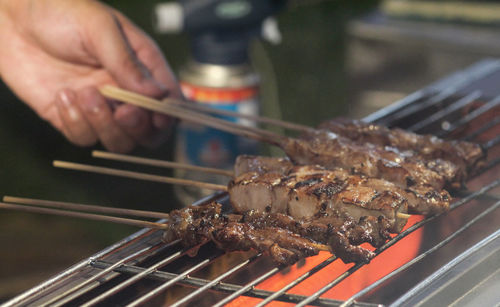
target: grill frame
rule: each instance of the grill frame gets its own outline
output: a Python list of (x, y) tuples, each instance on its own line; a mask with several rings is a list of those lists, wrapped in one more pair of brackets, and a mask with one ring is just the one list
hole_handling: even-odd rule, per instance
[[(356, 306), (375, 306), (379, 304), (356, 302), (357, 298), (362, 298), (364, 294), (374, 289), (380, 284), (419, 261), (434, 251), (434, 247), (352, 297), (344, 302), (320, 297), (322, 294), (366, 264), (357, 264), (315, 293), (309, 296), (303, 296), (285, 293), (287, 289), (276, 292), (265, 291), (253, 288), (260, 281), (278, 272), (281, 268), (274, 268), (252, 282), (242, 286), (215, 281), (211, 281), (164, 272), (151, 269), (151, 274), (146, 274), (147, 270), (134, 265), (143, 260), (174, 246), (175, 244), (161, 246), (161, 231), (143, 229), (98, 253), (80, 262), (36, 287), (29, 290), (6, 303), (2, 306), (46, 304), (58, 296), (75, 289), (74, 283), (88, 283), (82, 288), (86, 293), (118, 276), (145, 274), (149, 278), (164, 281), (179, 279), (180, 282), (189, 286), (210, 288), (206, 285), (212, 285), (210, 289), (232, 294), (227, 297), (236, 296), (243, 294), (259, 298), (276, 297), (279, 301), (292, 302), (300, 306), (311, 304), (325, 306), (351, 305)], [(374, 122), (390, 126), (396, 122), (448, 100), (452, 101), (444, 110), (451, 110), (448, 116), (455, 112), (454, 107), (455, 103), (474, 101), (471, 97), (481, 96), (481, 93), (469, 92), (469, 96), (454, 97), (460, 90), (489, 75), (500, 70), (500, 59), (486, 59), (462, 71), (458, 72), (423, 89), (413, 93), (399, 101), (364, 118), (368, 122)], [(443, 137), (451, 133), (470, 122), (474, 118), (496, 107), (500, 104), (500, 96), (490, 98), (483, 106), (447, 126), (441, 124), (441, 129), (436, 131), (437, 135)], [(485, 187), (453, 203), (452, 210), (485, 195), (495, 199), (495, 196), (485, 194), (490, 190), (500, 186), (500, 180), (495, 180)], [(431, 216), (409, 228), (377, 250), (377, 254), (392, 246), (407, 235), (422, 226), (438, 218), (440, 216)], [(130, 264), (125, 265), (111, 264), (113, 259), (117, 261), (140, 251), (149, 252), (151, 249), (152, 253), (145, 256), (134, 257)], [(215, 200), (223, 203), (228, 196), (220, 192), (195, 203), (201, 204)], [(187, 250), (177, 250), (170, 256), (174, 258), (182, 256)], [(336, 259), (332, 256), (324, 263), (319, 265), (320, 269)], [(494, 168), (498, 163), (498, 158), (490, 162), (487, 168)], [(494, 147), (498, 142), (498, 136), (487, 146)], [(210, 263), (210, 260), (202, 260), (200, 266)], [(108, 268), (110, 274), (99, 273)], [(310, 270), (303, 278), (313, 275)], [(435, 125), (435, 121), (427, 120), (430, 125)], [(55, 306), (63, 305), (64, 301), (59, 301)], [(251, 259), (257, 259), (261, 255), (255, 255)], [(89, 283), (93, 275), (96, 281)], [(218, 306), (230, 300), (226, 298)], [(450, 239), (444, 239), (450, 241), (456, 235), (452, 234)], [(80, 292), (72, 292), (71, 297)], [(495, 206), (500, 205), (497, 198)], [(447, 241), (438, 244), (446, 245)], [(473, 134), (480, 134), (477, 130)]]

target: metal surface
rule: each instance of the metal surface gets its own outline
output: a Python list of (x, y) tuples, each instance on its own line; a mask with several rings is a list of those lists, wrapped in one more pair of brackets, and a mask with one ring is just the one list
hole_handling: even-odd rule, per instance
[[(323, 294), (368, 264), (360, 263), (353, 266), (339, 276), (332, 276), (321, 289), (306, 296), (288, 292), (338, 259), (332, 256), (274, 292), (255, 288), (260, 282), (287, 270), (285, 268), (261, 265), (266, 257), (259, 254), (247, 255), (225, 270), (207, 278), (196, 274), (211, 266), (223, 253), (210, 244), (201, 246), (196, 257), (186, 257), (191, 251), (175, 243), (165, 245), (162, 241), (162, 232), (143, 230), (80, 263), (37, 287), (32, 289), (8, 302), (3, 306), (26, 305), (30, 306), (97, 305), (161, 305), (166, 301), (155, 301), (165, 290), (174, 286), (181, 290), (182, 295), (168, 304), (194, 304), (222, 306), (242, 296), (247, 296), (262, 299), (258, 307), (277, 301), (294, 303), (298, 306), (312, 305), (331, 306), (376, 306), (380, 304), (411, 305), (419, 301), (431, 305), (437, 301), (461, 304), (492, 301), (496, 294), (491, 288), (499, 282), (497, 265), (491, 270), (486, 269), (493, 263), (498, 263), (498, 224), (491, 223), (486, 231), (496, 232), (496, 238), (490, 237), (482, 243), (471, 248), (456, 259), (446, 264), (446, 259), (439, 259), (439, 252), (455, 245), (450, 244), (470, 232), (476, 233), (475, 227), (499, 211), (500, 202), (498, 193), (500, 182), (496, 167), (499, 160), (498, 135), (480, 140), (492, 154), (487, 168), (471, 180), (483, 180), (472, 190), (458, 193), (449, 213), (429, 217), (415, 224), (399, 234), (375, 251), (377, 255), (388, 249), (417, 229), (443, 223), (453, 212), (470, 208), (473, 203), (477, 209), (468, 219), (438, 241), (427, 247), (415, 258), (356, 294), (346, 301), (339, 301), (323, 297)], [(483, 61), (467, 69), (435, 83), (386, 108), (366, 117), (365, 121), (411, 129), (421, 133), (433, 133), (445, 137), (451, 136), (474, 141), (498, 125), (500, 114), (495, 113), (491, 121), (481, 121), (481, 125), (474, 126), (478, 119), (498, 107), (500, 90), (496, 95), (487, 95), (481, 87), (463, 90), (500, 71), (500, 60), (491, 59)], [(401, 285), (394, 279), (429, 266), (429, 261), (445, 261), (443, 268), (412, 284), (408, 280), (407, 291), (389, 295), (386, 291)], [(227, 194), (218, 194), (197, 202), (201, 204), (214, 200), (227, 204)], [(240, 281), (231, 278), (236, 274), (245, 275), (257, 268), (261, 269), (259, 274)], [(371, 299), (371, 293), (380, 293), (386, 300)], [(207, 298), (209, 294), (214, 296), (214, 301), (195, 301)], [(458, 288), (466, 290), (460, 295)], [(464, 129), (466, 133), (458, 135)]]
[(203, 64), (195, 62), (189, 62), (185, 69), (180, 72), (180, 78), (184, 81), (193, 84), (201, 86), (217, 88), (242, 88), (252, 86), (257, 86), (259, 82), (259, 78), (254, 72), (251, 66), (247, 65), (223, 65)]
[(494, 306), (500, 302), (500, 294), (498, 290), (500, 286), (500, 230), (494, 233), (466, 251), (419, 284), (410, 291), (395, 302), (392, 306), (431, 306), (444, 305), (467, 306)]

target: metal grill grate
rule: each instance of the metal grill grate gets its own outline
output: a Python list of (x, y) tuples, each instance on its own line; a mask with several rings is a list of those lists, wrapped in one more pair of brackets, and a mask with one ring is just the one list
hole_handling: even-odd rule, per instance
[[(52, 306), (73, 305), (90, 306), (109, 303), (113, 299), (119, 305), (136, 306), (144, 303), (153, 304), (155, 297), (166, 289), (176, 285), (192, 290), (176, 300), (171, 306), (185, 305), (211, 292), (217, 300), (214, 306), (222, 306), (243, 295), (263, 299), (257, 306), (262, 306), (275, 301), (294, 303), (298, 306), (312, 305), (329, 306), (375, 306), (379, 304), (356, 302), (395, 276), (422, 262), (427, 257), (444, 246), (500, 206), (500, 197), (490, 192), (500, 186), (498, 175), (472, 192), (465, 192), (451, 206), (452, 211), (475, 201), (487, 202), (485, 208), (462, 225), (456, 230), (409, 262), (354, 295), (344, 302), (322, 297), (325, 293), (368, 264), (361, 263), (354, 265), (339, 276), (333, 276), (331, 281), (316, 292), (306, 296), (286, 293), (336, 260), (333, 255), (279, 290), (272, 292), (255, 288), (263, 280), (281, 272), (283, 268), (271, 267), (243, 285), (227, 281), (233, 274), (250, 269), (265, 257), (260, 254), (251, 255), (216, 277), (209, 279), (189, 276), (194, 272), (207, 268), (223, 254), (212, 245), (202, 246), (196, 258), (184, 257), (188, 251), (175, 242), (166, 245), (161, 242), (161, 231), (142, 230), (34, 288), (8, 302), (3, 306), (26, 305), (48, 305)], [(493, 171), (499, 160), (498, 145), (500, 140), (497, 135), (484, 140), (479, 138), (500, 124), (500, 112), (490, 112), (500, 105), (500, 96), (490, 97), (481, 87), (482, 81), (497, 74), (500, 81), (500, 60), (484, 60), (467, 69), (412, 94), (400, 101), (365, 118), (365, 121), (375, 122), (389, 126), (397, 126), (420, 133), (432, 133), (445, 138), (458, 138), (475, 141), (480, 140), (492, 156), (486, 169), (476, 177), (480, 178)], [(413, 225), (376, 250), (377, 256), (416, 230), (440, 218), (438, 214)], [(226, 195), (221, 194), (198, 202), (204, 203), (215, 199), (224, 202)], [(487, 114), (494, 114), (490, 119), (477, 126), (477, 121)]]

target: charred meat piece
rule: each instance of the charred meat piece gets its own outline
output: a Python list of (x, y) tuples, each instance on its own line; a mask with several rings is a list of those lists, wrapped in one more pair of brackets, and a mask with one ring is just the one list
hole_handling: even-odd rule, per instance
[(380, 125), (349, 119), (334, 119), (323, 123), (319, 125), (320, 129), (328, 130), (362, 144), (368, 143), (395, 148), (409, 155), (414, 155), (422, 157), (428, 160), (442, 160), (449, 161), (457, 166), (460, 172), (466, 177), (485, 164), (486, 154), (480, 145), (463, 141), (446, 141), (431, 135), (421, 135), (406, 131), (399, 128), (388, 128)]
[(328, 169), (340, 167), (348, 170), (354, 174), (361, 174), (366, 176), (384, 179), (392, 182), (403, 188), (410, 188), (414, 185), (427, 185), (439, 190), (443, 188), (456, 174), (452, 174), (451, 179), (448, 175), (440, 174), (421, 163), (404, 157), (394, 152), (372, 144), (357, 144), (350, 140), (328, 131), (324, 130), (315, 130), (317, 131), (307, 133), (298, 139), (291, 139), (286, 145), (284, 150), (290, 159), (296, 164), (305, 165), (315, 164), (320, 165)]
[(191, 206), (178, 210), (174, 210), (169, 214), (168, 227), (164, 232), (163, 237), (164, 241), (169, 242), (180, 239), (183, 245), (188, 246), (194, 246), (203, 244), (211, 240), (211, 238), (205, 234), (212, 232), (216, 227), (220, 227), (221, 222), (224, 222), (224, 218), (221, 214), (222, 206), (219, 204), (214, 202), (201, 206)]
[(391, 184), (386, 181), (385, 186), (381, 185), (382, 189), (378, 189), (370, 182), (377, 179), (369, 179), (359, 176), (349, 174), (344, 170), (326, 170), (320, 167), (306, 166), (293, 167), (287, 174), (272, 173), (260, 174), (255, 172), (243, 174), (230, 182), (228, 188), (231, 203), (235, 211), (239, 213), (254, 210), (265, 212), (274, 212), (288, 214), (294, 218), (309, 218), (323, 213), (342, 218), (351, 218), (357, 221), (364, 216), (385, 217), (391, 225), (391, 232), (399, 232), (405, 224), (407, 219), (398, 218), (398, 212), (407, 212), (408, 206), (406, 198), (402, 195), (404, 191), (394, 186), (387, 188)]

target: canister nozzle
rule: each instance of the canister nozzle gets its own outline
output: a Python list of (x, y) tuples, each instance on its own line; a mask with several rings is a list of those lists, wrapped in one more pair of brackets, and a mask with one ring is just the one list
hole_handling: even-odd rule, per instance
[(184, 31), (190, 34), (194, 60), (204, 63), (231, 65), (243, 63), (248, 60), (248, 45), (252, 38), (261, 37), (275, 44), (282, 40), (275, 20), (270, 17), (275, 14), (285, 5), (285, 0), (181, 0), (177, 2), (171, 2), (158, 4), (155, 9), (154, 21), (156, 30), (161, 33), (174, 33)]

